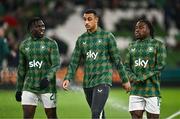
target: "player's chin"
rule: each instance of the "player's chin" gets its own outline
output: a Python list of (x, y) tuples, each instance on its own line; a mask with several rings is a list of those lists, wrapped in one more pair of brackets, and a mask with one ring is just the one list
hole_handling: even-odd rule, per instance
[(141, 39), (141, 36), (139, 35), (135, 35), (136, 40), (137, 39)]
[(42, 38), (44, 35), (44, 33), (39, 33), (39, 38)]

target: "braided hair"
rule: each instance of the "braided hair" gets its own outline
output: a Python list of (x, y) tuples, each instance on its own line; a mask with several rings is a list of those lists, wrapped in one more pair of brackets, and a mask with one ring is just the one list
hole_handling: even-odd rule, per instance
[(140, 19), (139, 18), (138, 22), (142, 22), (146, 24), (148, 27), (150, 31), (150, 35), (153, 40), (154, 36), (154, 29), (151, 22), (148, 20), (144, 18)]
[(44, 21), (39, 17), (35, 17), (31, 19), (28, 23), (27, 30), (30, 31), (32, 25), (36, 22), (40, 20)]

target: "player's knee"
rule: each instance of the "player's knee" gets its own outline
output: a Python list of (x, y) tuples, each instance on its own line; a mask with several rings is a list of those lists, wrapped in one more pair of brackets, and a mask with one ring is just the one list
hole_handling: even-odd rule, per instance
[(25, 119), (29, 118), (27, 119), (31, 118), (32, 119), (33, 118), (35, 113), (35, 108), (37, 107), (33, 106), (29, 106), (23, 105), (23, 115)]
[(133, 111), (129, 112), (131, 113), (133, 119), (141, 119), (143, 115), (143, 111)]
[(147, 112), (147, 118), (150, 119), (159, 119), (159, 114), (154, 114)]
[(53, 119), (56, 119), (57, 118), (56, 109), (57, 108), (52, 108), (48, 109), (46, 107), (45, 111), (47, 116), (47, 118)]

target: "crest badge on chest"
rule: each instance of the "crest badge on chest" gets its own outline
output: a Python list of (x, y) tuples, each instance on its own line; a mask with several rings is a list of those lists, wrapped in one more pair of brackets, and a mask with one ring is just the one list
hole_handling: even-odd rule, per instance
[(132, 47), (131, 52), (135, 52), (135, 50), (137, 49), (133, 48)]
[(147, 51), (148, 49), (148, 52), (153, 52), (154, 48), (152, 47), (148, 47)]

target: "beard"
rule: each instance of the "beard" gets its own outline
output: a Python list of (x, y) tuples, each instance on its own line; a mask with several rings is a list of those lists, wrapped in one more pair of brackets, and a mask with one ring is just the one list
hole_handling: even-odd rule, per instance
[(36, 32), (33, 34), (35, 38), (42, 38), (44, 35), (45, 34), (41, 34)]

